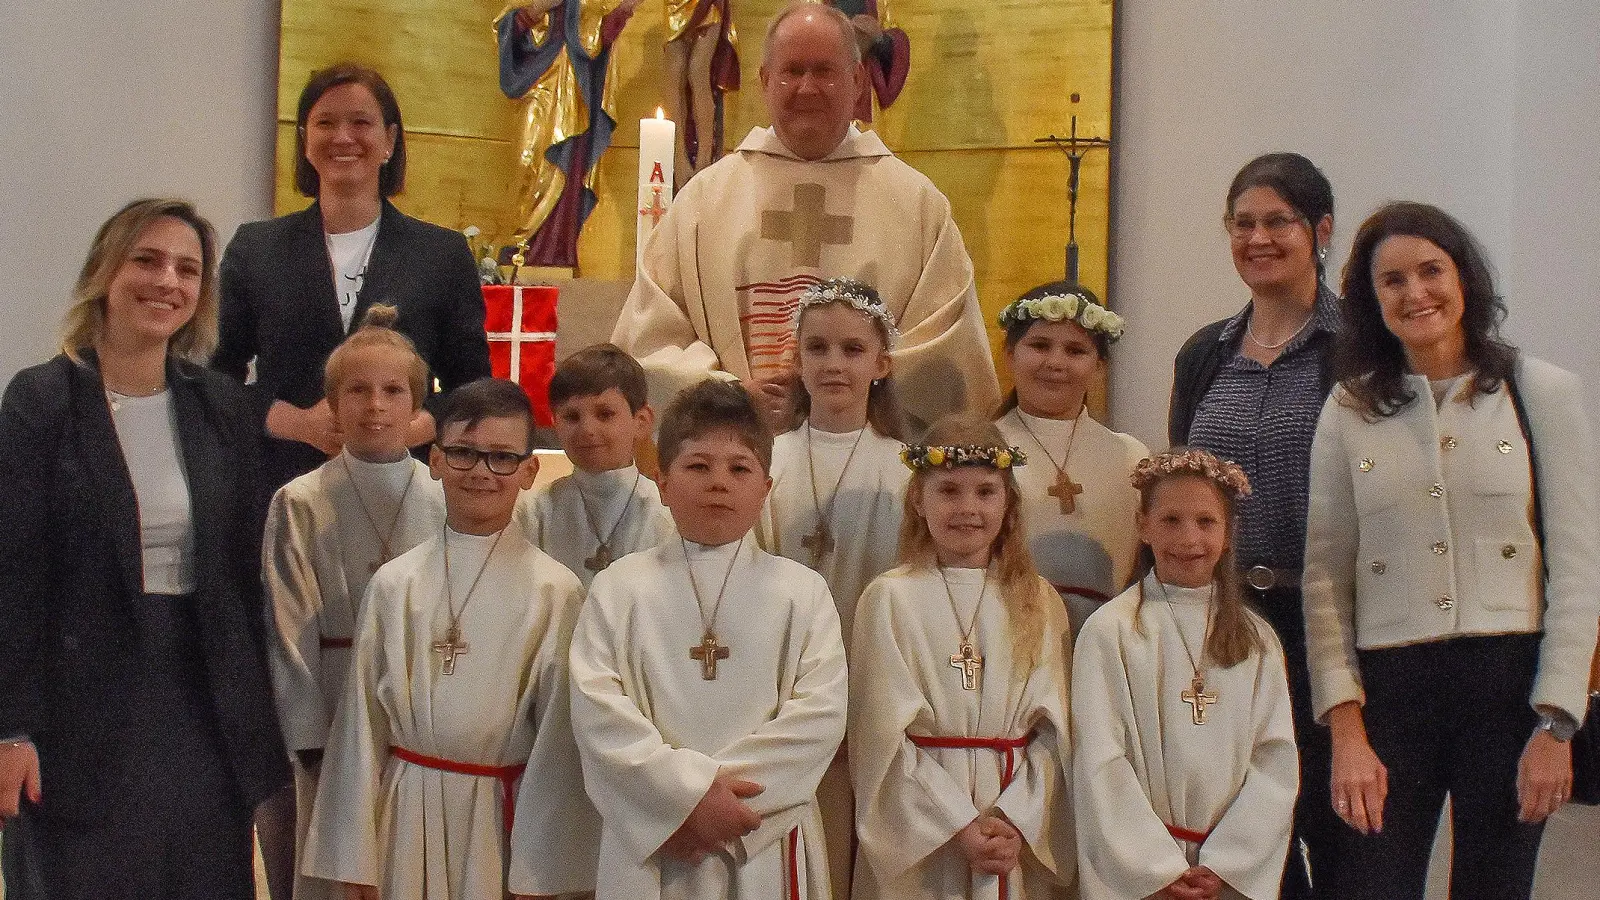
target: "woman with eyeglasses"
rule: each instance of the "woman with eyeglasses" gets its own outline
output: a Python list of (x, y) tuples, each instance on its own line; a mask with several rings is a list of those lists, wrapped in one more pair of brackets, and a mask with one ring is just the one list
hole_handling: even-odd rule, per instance
[(100, 228), (78, 279), (66, 318), (61, 355), (15, 375), (0, 402), (0, 452), (9, 462), (0, 503), (0, 664), (0, 822), (25, 808), (46, 896), (59, 900), (113, 897), (253, 899), (251, 811), (288, 781), (289, 771), (266, 669), (260, 557), (262, 514), (256, 480), (261, 438), (242, 386), (203, 367), (216, 336), (216, 239), (211, 225), (183, 200), (141, 200), (122, 209)]
[(1276, 630), (1285, 650), (1296, 736), (1301, 755), (1302, 791), (1282, 894), (1283, 898), (1336, 897), (1317, 875), (1330, 833), (1343, 825), (1330, 812), (1327, 797), (1329, 740), (1311, 716), (1300, 586), (1310, 450), (1319, 412), (1332, 384), (1331, 355), (1338, 319), (1337, 298), (1324, 282), (1324, 262), (1333, 229), (1333, 193), (1327, 178), (1306, 157), (1295, 153), (1271, 153), (1252, 160), (1239, 171), (1228, 189), (1223, 220), (1235, 267), (1251, 296), (1243, 309), (1232, 317), (1207, 325), (1190, 337), (1176, 357), (1169, 413), (1169, 439), (1173, 445), (1192, 445), (1241, 465), (1254, 490), (1238, 504), (1235, 550), (1246, 595)]
[(1380, 208), (1358, 229), (1345, 271), (1336, 364), (1339, 385), (1321, 415), (1312, 454), (1304, 603), (1315, 713), (1330, 725), (1333, 747), (1332, 808), (1350, 826), (1337, 831), (1334, 859), (1340, 896), (1349, 900), (1422, 898), (1440, 811), (1450, 797), (1453, 838), (1450, 889), (1455, 900), (1526, 900), (1531, 894), (1544, 821), (1572, 795), (1571, 739), (1586, 715), (1588, 681), (1600, 612), (1600, 509), (1594, 476), (1596, 447), (1579, 378), (1503, 343), (1498, 328), (1506, 314), (1481, 247), (1461, 224), (1434, 206), (1403, 201)]

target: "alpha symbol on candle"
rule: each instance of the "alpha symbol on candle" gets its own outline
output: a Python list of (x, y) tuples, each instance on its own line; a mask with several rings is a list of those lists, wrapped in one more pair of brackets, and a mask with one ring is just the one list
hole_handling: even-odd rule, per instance
[[(667, 211), (667, 207), (663, 202), (662, 198), (663, 188), (659, 184), (651, 187), (651, 200), (649, 205), (640, 209), (640, 215), (650, 219), (652, 226), (658, 225), (661, 219)], [(658, 172), (660, 167), (658, 162), (656, 167)]]
[[(665, 184), (665, 177), (660, 160), (654, 162), (652, 170), (647, 183), (654, 184)], [(656, 195), (659, 196), (659, 190)]]

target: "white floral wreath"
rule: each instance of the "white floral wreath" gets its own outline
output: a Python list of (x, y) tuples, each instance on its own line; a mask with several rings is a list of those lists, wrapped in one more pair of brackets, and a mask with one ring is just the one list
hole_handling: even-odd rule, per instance
[(1124, 319), (1116, 313), (1078, 293), (1066, 293), (1020, 298), (1004, 307), (998, 317), (998, 325), (1005, 330), (1015, 324), (1026, 320), (1073, 321), (1089, 331), (1104, 334), (1111, 343), (1122, 337), (1125, 325)]
[(795, 307), (793, 318), (794, 329), (798, 331), (800, 317), (807, 308), (834, 303), (843, 303), (879, 322), (884, 327), (891, 350), (899, 340), (900, 332), (886, 307), (869, 286), (857, 280), (848, 278), (832, 278), (810, 285), (800, 294)]

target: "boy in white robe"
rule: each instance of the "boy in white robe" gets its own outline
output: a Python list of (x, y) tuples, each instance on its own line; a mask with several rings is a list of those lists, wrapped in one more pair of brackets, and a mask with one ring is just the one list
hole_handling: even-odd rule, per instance
[(655, 414), (647, 402), (646, 374), (637, 362), (612, 344), (598, 344), (576, 352), (559, 365), (548, 389), (558, 438), (575, 471), (545, 486), (518, 504), (518, 515), (537, 546), (572, 570), (587, 589), (597, 573), (627, 554), (655, 546), (673, 534), (671, 521), (654, 482), (642, 475), (635, 461), (635, 448), (651, 435)]
[(444, 485), (448, 522), (438, 535), (379, 570), (363, 603), (351, 679), (331, 733), (306, 853), (307, 874), (359, 886), (358, 896), (390, 900), (435, 900), (554, 894), (589, 890), (593, 883), (598, 821), (585, 796), (569, 716), (566, 655), (582, 592), (576, 576), (534, 546), (512, 516), (519, 492), (532, 485), (538, 464), (531, 454), (533, 418), (526, 396), (510, 381), (483, 379), (453, 391), (440, 415), (439, 440), (430, 453), (430, 471)]
[(926, 444), (908, 448), (907, 459), (916, 469), (908, 488), (901, 566), (874, 581), (862, 597), (852, 641), (851, 708), (847, 743), (856, 791), (860, 846), (853, 895), (858, 900), (1034, 900), (1070, 896), (1076, 861), (1067, 767), (1070, 763), (1068, 676), (1071, 645), (1065, 609), (1028, 560), (1025, 536), (1015, 515), (1017, 485), (1010, 473), (1022, 458), (987, 420), (953, 416), (935, 424)]
[(1200, 450), (1161, 454), (1141, 462), (1133, 478), (1142, 495), (1138, 529), (1155, 562), (1148, 576), (1090, 616), (1075, 645), (1072, 687), (1075, 803), (1079, 830), (1081, 887), (1084, 900), (1191, 896), (1269, 900), (1278, 897), (1298, 787), (1298, 764), (1282, 650), (1272, 628), (1242, 603), (1226, 574), (1234, 563), (1228, 548), (1236, 496), (1249, 490), (1243, 471)]
[(814, 792), (843, 735), (846, 704), (845, 661), (835, 606), (821, 577), (797, 563), (761, 552), (751, 533), (769, 486), (770, 443), (747, 394), (735, 385), (710, 380), (681, 393), (665, 415), (660, 433), (661, 493), (682, 538), (621, 560), (596, 576), (572, 642), (573, 718), (589, 792), (603, 817), (597, 896), (602, 900), (743, 898), (747, 900), (826, 900), (829, 896), (827, 862)]
[[(389, 327), (395, 317), (391, 307), (373, 306), (359, 329), (331, 354), (326, 365), (325, 395), (346, 442), (342, 453), (277, 490), (270, 506), (263, 544), (263, 578), (268, 602), (269, 658), (277, 707), (287, 747), (295, 756), (296, 845), (303, 850), (316, 792), (317, 776), (334, 711), (345, 690), (359, 602), (378, 567), (439, 532), (445, 518), (443, 490), (429, 477), (427, 466), (408, 454), (407, 427), (421, 408), (428, 370), (406, 337)], [(332, 896), (330, 883), (296, 873), (294, 893), (301, 900)]]

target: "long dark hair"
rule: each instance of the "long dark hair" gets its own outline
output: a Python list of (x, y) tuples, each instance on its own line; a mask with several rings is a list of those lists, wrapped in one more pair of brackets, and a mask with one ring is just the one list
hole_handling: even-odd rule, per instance
[(1495, 291), (1491, 270), (1481, 245), (1458, 221), (1435, 206), (1413, 202), (1392, 202), (1376, 210), (1358, 229), (1343, 275), (1340, 329), (1336, 340), (1334, 363), (1336, 377), (1366, 417), (1377, 418), (1392, 416), (1417, 397), (1405, 384), (1409, 368), (1403, 346), (1384, 323), (1373, 281), (1373, 258), (1380, 243), (1393, 236), (1409, 236), (1426, 240), (1445, 252), (1456, 266), (1464, 299), (1463, 324), (1466, 354), (1474, 368), (1473, 393), (1494, 393), (1513, 372), (1517, 351), (1499, 338), (1499, 327), (1506, 314), (1505, 304)]
[(348, 62), (338, 64), (313, 72), (301, 93), (298, 104), (296, 138), (295, 186), (303, 196), (318, 197), (321, 178), (306, 156), (307, 124), (311, 109), (328, 90), (343, 84), (360, 84), (371, 92), (382, 112), (384, 129), (395, 125), (397, 134), (389, 160), (379, 170), (379, 195), (386, 198), (399, 193), (404, 187), (406, 164), (405, 132), (397, 99), (383, 76), (371, 68)]
[(1306, 220), (1310, 229), (1312, 241), (1311, 251), (1316, 267), (1318, 283), (1323, 282), (1325, 274), (1317, 230), (1320, 222), (1334, 213), (1334, 199), (1331, 184), (1323, 173), (1305, 156), (1292, 152), (1276, 152), (1257, 156), (1240, 169), (1230, 185), (1226, 198), (1225, 215), (1231, 217), (1237, 200), (1246, 191), (1254, 187), (1267, 187), (1277, 193), (1282, 200)]

